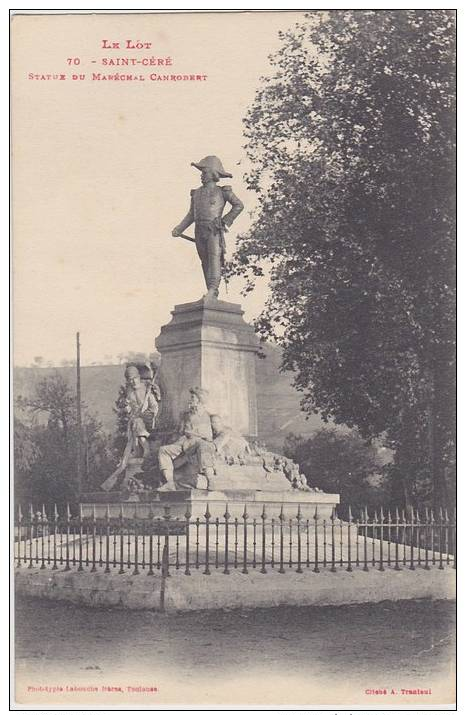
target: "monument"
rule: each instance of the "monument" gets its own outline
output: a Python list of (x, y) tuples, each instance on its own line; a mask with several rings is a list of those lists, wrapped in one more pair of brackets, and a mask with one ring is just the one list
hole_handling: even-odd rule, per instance
[[(253, 328), (244, 321), (241, 306), (218, 299), (225, 251), (225, 233), (244, 207), (230, 187), (216, 185), (221, 178), (231, 177), (217, 157), (209, 156), (192, 165), (201, 171), (202, 186), (192, 190), (188, 214), (172, 232), (172, 237), (181, 237), (195, 243), (208, 291), (199, 301), (175, 305), (170, 323), (163, 325), (155, 344), (162, 358), (157, 380), (163, 388), (162, 393), (154, 377), (143, 386), (140, 366), (128, 366), (126, 372), (128, 388), (128, 442), (118, 468), (102, 485), (102, 493), (88, 496), (82, 503), (102, 509), (103, 504), (139, 501), (138, 512), (142, 517), (145, 509), (162, 516), (164, 506), (170, 506), (172, 515), (182, 519), (188, 511), (194, 517), (204, 515), (207, 504), (212, 517), (223, 517), (226, 502), (231, 515), (240, 516), (245, 506), (252, 517), (260, 516), (265, 505), (270, 517), (284, 512), (295, 515), (298, 503), (303, 517), (311, 518), (318, 504), (320, 516), (330, 515), (340, 497), (311, 488), (295, 463), (281, 455), (271, 452), (258, 442), (255, 368), (258, 343)], [(150, 437), (158, 469), (157, 486), (144, 486), (144, 463), (150, 456)], [(156, 418), (161, 407), (164, 418), (163, 429), (157, 429)], [(194, 222), (194, 238), (183, 233)], [(141, 479), (134, 479), (136, 468)], [(226, 204), (232, 208), (224, 215)]]

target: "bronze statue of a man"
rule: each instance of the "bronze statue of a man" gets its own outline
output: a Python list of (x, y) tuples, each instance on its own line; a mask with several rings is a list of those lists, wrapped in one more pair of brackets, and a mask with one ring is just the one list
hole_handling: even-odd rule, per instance
[[(224, 264), (225, 246), (224, 234), (244, 208), (243, 204), (233, 193), (231, 186), (217, 186), (217, 182), (222, 178), (232, 178), (231, 174), (225, 171), (219, 158), (215, 156), (207, 156), (198, 163), (191, 162), (193, 166), (200, 170), (202, 186), (191, 191), (191, 204), (188, 213), (178, 226), (173, 229), (172, 234), (175, 237), (181, 236), (186, 228), (195, 222), (195, 240), (197, 251), (201, 261), (207, 290), (206, 298), (217, 298), (221, 277), (221, 270)], [(222, 216), (226, 203), (231, 205), (231, 210)]]

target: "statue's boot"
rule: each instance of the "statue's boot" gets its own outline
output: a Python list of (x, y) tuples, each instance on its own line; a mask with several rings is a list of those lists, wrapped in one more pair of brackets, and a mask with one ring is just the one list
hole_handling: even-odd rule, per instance
[(175, 491), (176, 487), (173, 477), (173, 471), (167, 470), (161, 470), (162, 473), (166, 480), (166, 482), (163, 486), (158, 488), (158, 492)]
[(176, 490), (176, 486), (174, 482), (167, 482), (161, 487), (159, 487), (157, 491), (160, 492), (174, 491)]

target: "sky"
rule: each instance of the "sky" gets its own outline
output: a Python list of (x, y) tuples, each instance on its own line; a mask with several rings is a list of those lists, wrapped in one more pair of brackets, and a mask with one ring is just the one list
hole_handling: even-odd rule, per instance
[[(291, 27), (304, 16), (302, 12), (241, 12), (232, 14), (204, 13), (184, 14), (18, 16), (12, 21), (12, 87), (14, 364), (29, 366), (37, 355), (56, 363), (74, 357), (76, 331), (80, 330), (83, 365), (130, 351), (150, 353), (162, 325), (168, 322), (174, 305), (199, 299), (205, 289), (194, 245), (171, 237), (172, 228), (183, 218), (189, 206), (189, 190), (199, 185), (200, 174), (190, 163), (210, 154), (218, 155), (233, 178), (227, 181), (246, 206), (226, 238), (230, 256), (237, 234), (249, 229), (256, 196), (247, 190), (242, 177), (247, 166), (242, 120), (259, 84), (259, 78), (272, 72), (267, 56), (279, 47), (278, 31)], [(266, 285), (244, 298), (240, 295), (241, 280), (231, 282), (227, 296), (222, 286), (221, 298), (242, 304), (247, 320), (252, 320), (263, 307)], [(173, 58), (171, 67), (106, 67), (101, 64), (104, 57)], [(147, 79), (151, 72), (208, 75), (206, 81), (157, 83)], [(106, 74), (119, 72), (145, 75), (146, 81), (92, 81), (92, 72)], [(126, 41), (151, 43), (150, 49), (125, 49)], [(37, 80), (35, 76), (64, 74), (67, 80)], [(103, 39), (121, 44), (119, 49), (102, 49)], [(85, 74), (85, 80), (71, 80), (71, 74)]]

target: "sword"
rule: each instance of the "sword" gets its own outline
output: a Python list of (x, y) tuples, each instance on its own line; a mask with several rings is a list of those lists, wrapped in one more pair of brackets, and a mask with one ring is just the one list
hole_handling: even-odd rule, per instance
[(191, 242), (194, 242), (195, 244), (195, 238), (189, 236), (185, 234), (182, 233), (177, 236), (178, 237), (180, 237)]

